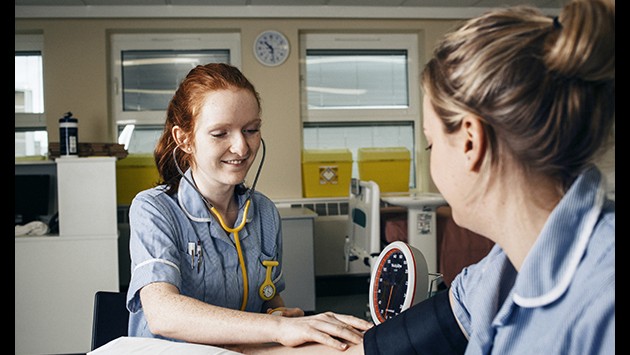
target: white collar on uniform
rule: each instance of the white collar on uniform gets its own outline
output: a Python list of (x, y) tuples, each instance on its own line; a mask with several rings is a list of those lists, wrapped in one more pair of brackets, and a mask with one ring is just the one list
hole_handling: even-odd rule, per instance
[[(192, 176), (192, 170), (189, 168), (185, 173), (186, 179), (182, 177), (180, 180), (178, 191), (177, 193), (179, 206), (189, 219), (196, 222), (212, 222), (217, 220), (210, 212), (199, 192), (188, 182), (188, 180), (193, 181)], [(248, 191), (245, 195), (237, 195), (239, 210), (237, 220), (241, 220), (241, 216), (244, 206), (249, 193)], [(254, 207), (254, 201), (252, 201), (248, 212), (247, 220), (248, 224), (252, 219)]]
[(577, 269), (579, 263), (586, 250), (591, 235), (599, 218), (605, 199), (604, 179), (595, 167), (589, 169), (579, 176), (550, 215), (538, 239), (527, 256), (517, 278), (513, 299), (516, 304), (522, 307), (537, 307), (546, 305), (558, 299), (567, 289)]

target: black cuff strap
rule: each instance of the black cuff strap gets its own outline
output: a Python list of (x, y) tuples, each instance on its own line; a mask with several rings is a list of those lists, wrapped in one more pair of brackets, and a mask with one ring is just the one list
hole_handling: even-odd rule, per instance
[(399, 315), (371, 328), (364, 335), (363, 346), (365, 355), (384, 354), (388, 355), (397, 354), (421, 354), (425, 355), (442, 354), (447, 355), (464, 353), (468, 342), (461, 330), (453, 314), (449, 300), (449, 291), (445, 290), (413, 306)]

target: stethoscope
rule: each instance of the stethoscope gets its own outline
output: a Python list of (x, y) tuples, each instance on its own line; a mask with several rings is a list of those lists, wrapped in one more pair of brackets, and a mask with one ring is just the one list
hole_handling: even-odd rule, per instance
[[(249, 289), (247, 272), (240, 242), (239, 233), (246, 225), (248, 212), (251, 202), (251, 197), (255, 189), (256, 184), (263, 165), (266, 151), (264, 140), (261, 138), (262, 147), (263, 149), (260, 163), (257, 170), (252, 187), (246, 191), (247, 195), (241, 222), (234, 228), (228, 227), (220, 213), (203, 195), (194, 183), (186, 176), (179, 166), (176, 157), (176, 153), (177, 145), (173, 150), (173, 159), (176, 167), (179, 173), (194, 189), (200, 196), (209, 210), (217, 219), (222, 228), (228, 233), (234, 234), (234, 241), (237, 252), (242, 273), (243, 283), (243, 298), (241, 306), (241, 310), (245, 310)], [(271, 278), (272, 268), (279, 265), (279, 262), (274, 260), (266, 260), (261, 263), (266, 267), (266, 274), (265, 279), (259, 288), (259, 295), (263, 300), (268, 301), (274, 297), (276, 293), (276, 287)], [(196, 253), (198, 253), (198, 271), (200, 263), (202, 250), (200, 244), (198, 239)]]

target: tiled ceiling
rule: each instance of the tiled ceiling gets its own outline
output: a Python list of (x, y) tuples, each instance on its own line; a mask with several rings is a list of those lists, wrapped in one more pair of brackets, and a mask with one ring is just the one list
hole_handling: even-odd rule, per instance
[(566, 0), (15, 0), (15, 6), (122, 6), (126, 5), (139, 6), (200, 6), (204, 5), (227, 6), (352, 6), (363, 7), (367, 6), (388, 7), (491, 7), (518, 4), (531, 4), (543, 8), (560, 8)]
[(569, 0), (15, 0), (15, 18), (68, 18), (111, 17), (115, 18), (132, 17), (247, 17), (270, 18), (297, 17), (302, 18), (333, 17), (356, 18), (468, 18), (484, 11), (489, 8), (523, 4), (535, 5), (549, 15), (557, 15), (562, 7)]

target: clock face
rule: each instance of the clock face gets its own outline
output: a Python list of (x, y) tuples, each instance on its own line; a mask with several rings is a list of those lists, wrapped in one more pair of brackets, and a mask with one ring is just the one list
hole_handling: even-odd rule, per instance
[(398, 315), (416, 303), (425, 298), (423, 292), (426, 294), (427, 290), (428, 275), (426, 262), (421, 252), (405, 243), (401, 242), (392, 242), (380, 253), (371, 275), (370, 288), (370, 310), (374, 323), (379, 324)]
[(268, 66), (276, 66), (281, 64), (288, 58), (290, 47), (287, 38), (281, 33), (277, 31), (269, 30), (261, 33), (256, 39), (254, 43), (254, 53), (259, 62)]

